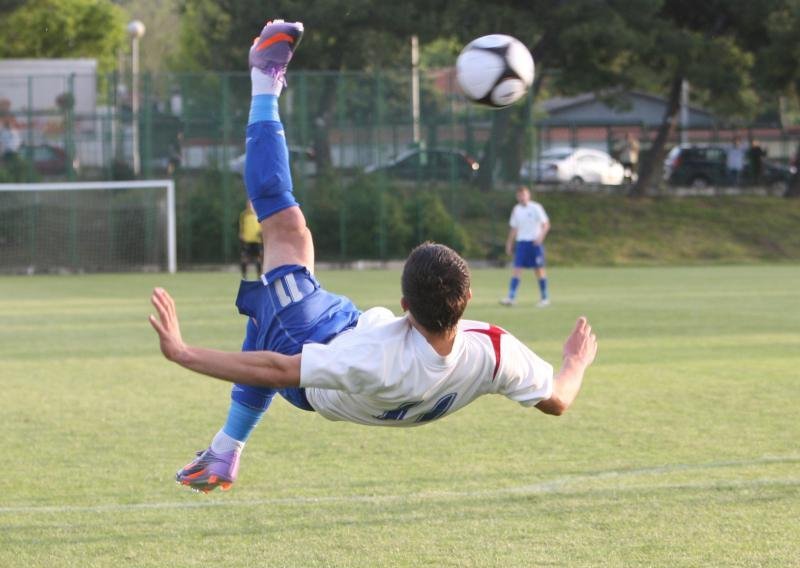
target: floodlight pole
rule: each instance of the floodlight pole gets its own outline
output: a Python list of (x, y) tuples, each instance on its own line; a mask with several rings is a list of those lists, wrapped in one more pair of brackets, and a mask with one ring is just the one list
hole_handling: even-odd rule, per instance
[(131, 39), (131, 69), (132, 73), (131, 96), (132, 120), (132, 152), (133, 172), (137, 177), (141, 171), (141, 161), (139, 143), (139, 41), (145, 32), (145, 26), (141, 21), (133, 20), (127, 25), (127, 31)]
[(411, 49), (412, 83), (411, 87), (412, 91), (412, 132), (414, 144), (418, 146), (421, 140), (420, 115), (420, 95), (419, 72), (419, 44), (417, 35), (411, 35)]

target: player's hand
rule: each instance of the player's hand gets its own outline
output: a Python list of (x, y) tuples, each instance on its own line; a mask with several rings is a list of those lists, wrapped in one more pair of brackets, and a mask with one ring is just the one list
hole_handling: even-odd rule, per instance
[(511, 256), (512, 254), (512, 248), (511, 244), (507, 243), (505, 249), (506, 255)]
[(159, 335), (161, 352), (169, 361), (178, 361), (186, 346), (182, 338), (174, 301), (164, 288), (155, 288), (151, 296), (151, 302), (157, 311), (158, 317), (150, 314), (149, 319), (152, 326)]
[(581, 316), (577, 321), (575, 327), (565, 342), (563, 349), (563, 355), (565, 360), (571, 360), (587, 368), (593, 362), (596, 356), (598, 347), (596, 337), (592, 330), (591, 326), (585, 317)]

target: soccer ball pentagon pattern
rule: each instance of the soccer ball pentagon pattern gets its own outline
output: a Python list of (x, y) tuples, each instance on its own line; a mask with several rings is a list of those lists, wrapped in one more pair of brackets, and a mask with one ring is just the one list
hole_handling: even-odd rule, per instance
[(458, 83), (466, 96), (474, 102), (496, 108), (500, 108), (510, 105), (522, 98), (533, 83), (534, 75), (534, 63), (531, 54), (522, 42), (510, 36), (501, 34), (492, 34), (475, 39), (464, 47), (456, 61), (456, 75)]

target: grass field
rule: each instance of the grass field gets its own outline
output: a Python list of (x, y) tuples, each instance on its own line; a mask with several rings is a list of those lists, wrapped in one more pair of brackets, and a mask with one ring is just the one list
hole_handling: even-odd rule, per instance
[[(447, 419), (417, 429), (381, 429), (334, 423), (277, 401), (248, 444), (238, 484), (227, 494), (196, 495), (172, 483), (174, 471), (205, 445), (225, 417), (229, 387), (192, 374), (162, 360), (147, 321), (149, 288), (162, 283), (177, 299), (187, 341), (220, 348), (237, 349), (245, 322), (231, 306), (237, 280), (234, 274), (128, 275), (0, 278), (0, 447), (6, 464), (0, 482), (0, 567), (187, 566), (529, 567), (534, 566), (800, 566), (800, 265), (671, 268), (552, 268), (553, 307), (537, 311), (533, 282), (524, 282), (521, 305), (509, 310), (495, 304), (507, 286), (505, 270), (476, 271), (470, 317), (489, 320), (511, 330), (545, 358), (557, 363), (561, 342), (578, 314), (588, 314), (600, 337), (600, 354), (574, 407), (562, 418), (552, 418), (497, 397), (486, 397)], [(398, 273), (380, 272), (324, 272), (319, 277), (330, 290), (348, 293), (362, 307), (398, 304)]]

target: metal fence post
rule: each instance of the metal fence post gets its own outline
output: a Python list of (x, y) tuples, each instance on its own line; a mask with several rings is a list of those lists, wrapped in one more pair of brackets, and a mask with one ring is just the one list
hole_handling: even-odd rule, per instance
[[(339, 222), (340, 258), (344, 261), (347, 257), (347, 196), (348, 194), (343, 181), (343, 176), (338, 176), (338, 186), (340, 194), (339, 205)], [(337, 129), (339, 133), (339, 167), (344, 167), (344, 141), (343, 132), (345, 121), (345, 112), (344, 103), (345, 93), (343, 81), (346, 77), (342, 72), (337, 77), (336, 110), (337, 108)]]
[[(387, 220), (386, 209), (386, 200), (387, 180), (385, 175), (381, 175), (379, 178), (378, 214), (378, 251), (380, 260), (385, 260), (387, 255), (387, 245), (386, 224)], [(380, 72), (376, 72), (376, 122), (379, 127), (383, 125), (384, 115), (383, 88), (382, 77)], [(378, 127), (378, 133), (375, 140), (378, 154), (378, 162), (382, 162), (382, 153), (380, 140), (376, 139), (380, 136)]]
[(26, 156), (26, 181), (32, 182), (34, 177), (33, 154), (33, 77), (28, 75), (27, 82), (27, 118), (27, 128), (26, 137), (27, 141)]
[(153, 144), (153, 131), (152, 124), (153, 120), (152, 103), (152, 77), (149, 72), (144, 74), (142, 79), (143, 87), (143, 107), (141, 117), (144, 123), (143, 128), (144, 135), (141, 140), (142, 144), (141, 153), (143, 163), (141, 165), (144, 178), (149, 178), (152, 172), (153, 158), (153, 154), (152, 150)]
[(75, 73), (71, 73), (68, 78), (68, 90), (69, 100), (65, 102), (64, 121), (64, 138), (68, 164), (67, 165), (68, 178), (71, 182), (75, 180), (75, 171), (73, 166), (75, 159), (74, 134), (74, 105), (75, 101), (74, 88)]
[[(305, 72), (300, 75), (299, 80), (300, 94), (297, 114), (299, 119), (294, 123), (298, 125), (300, 145), (304, 148), (307, 143), (309, 126), (308, 115), (308, 92), (309, 88), (308, 73)], [(305, 161), (304, 152), (301, 153), (299, 168), (296, 166), (295, 171), (298, 173), (292, 177), (299, 182), (299, 194), (302, 201), (305, 218), (311, 219), (313, 215), (313, 207), (310, 199), (305, 177)]]
[(222, 143), (222, 160), (221, 169), (223, 201), (223, 210), (222, 245), (223, 259), (226, 263), (230, 260), (231, 242), (231, 230), (233, 217), (231, 211), (231, 187), (230, 178), (228, 148), (230, 141), (230, 130), (231, 128), (229, 112), (229, 100), (230, 96), (229, 87), (229, 74), (222, 74), (221, 93)]

